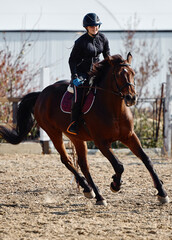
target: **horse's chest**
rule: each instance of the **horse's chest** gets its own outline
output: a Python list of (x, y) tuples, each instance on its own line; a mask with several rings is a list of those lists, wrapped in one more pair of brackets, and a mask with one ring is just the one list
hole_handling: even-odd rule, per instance
[(113, 123), (113, 134), (117, 137), (121, 136), (122, 135), (128, 135), (131, 130), (131, 126), (130, 122), (125, 119), (125, 120), (123, 119), (119, 119), (121, 120), (114, 120)]
[(119, 121), (115, 121), (114, 124), (114, 128), (116, 132), (119, 132), (120, 130), (120, 126)]

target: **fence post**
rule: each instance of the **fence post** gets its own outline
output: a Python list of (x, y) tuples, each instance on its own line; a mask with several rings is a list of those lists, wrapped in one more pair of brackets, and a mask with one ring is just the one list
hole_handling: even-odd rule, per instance
[[(44, 154), (48, 154), (50, 153), (49, 144), (50, 139), (46, 132), (41, 128), (40, 129), (40, 141), (42, 145), (43, 153)], [(42, 90), (50, 84), (49, 68), (43, 68), (41, 69), (40, 80), (40, 90)]]
[(170, 158), (172, 155), (172, 85), (171, 80), (172, 80), (170, 75), (168, 73), (166, 80), (166, 90), (165, 107), (165, 115), (164, 138), (164, 151)]

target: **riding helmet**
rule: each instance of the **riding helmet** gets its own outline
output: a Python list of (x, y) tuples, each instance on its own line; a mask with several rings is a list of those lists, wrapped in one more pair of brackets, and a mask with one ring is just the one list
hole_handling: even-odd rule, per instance
[(83, 23), (83, 27), (91, 26), (95, 26), (99, 25), (99, 27), (102, 23), (100, 21), (99, 17), (94, 13), (88, 13), (88, 14), (84, 16)]

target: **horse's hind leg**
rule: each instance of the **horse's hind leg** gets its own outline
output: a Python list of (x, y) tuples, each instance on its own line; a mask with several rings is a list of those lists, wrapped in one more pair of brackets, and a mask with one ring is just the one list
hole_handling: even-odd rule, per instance
[[(105, 200), (101, 195), (91, 176), (89, 169), (87, 158), (87, 146), (86, 142), (79, 140), (75, 139), (71, 139), (73, 143), (75, 146), (76, 151), (78, 158), (78, 163), (82, 172), (84, 175), (87, 181), (93, 190), (95, 194), (95, 196), (97, 201), (95, 202), (99, 205), (105, 205), (107, 204)], [(86, 197), (90, 196), (90, 192), (84, 192), (84, 194)]]
[(135, 133), (133, 133), (133, 135), (129, 138), (125, 140), (121, 141), (126, 145), (127, 145), (134, 154), (139, 158), (140, 158), (148, 170), (153, 180), (155, 188), (157, 189), (158, 193), (158, 198), (161, 203), (165, 203), (169, 202), (169, 199), (166, 192), (163, 188), (163, 184), (161, 180), (159, 178), (156, 172), (153, 167), (152, 161), (150, 159), (145, 153), (142, 148), (139, 140)]
[(74, 166), (71, 160), (71, 157), (67, 154), (62, 137), (62, 132), (58, 131), (52, 131), (55, 133), (48, 133), (55, 147), (59, 153), (61, 158), (62, 163), (74, 174), (76, 179), (81, 187), (83, 188), (85, 192), (87, 192), (91, 191), (91, 190), (88, 184), (84, 178), (80, 175)]

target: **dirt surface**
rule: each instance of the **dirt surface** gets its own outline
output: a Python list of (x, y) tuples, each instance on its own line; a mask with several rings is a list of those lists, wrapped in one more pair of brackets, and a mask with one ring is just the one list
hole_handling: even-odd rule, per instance
[[(140, 161), (132, 155), (118, 154), (118, 158), (124, 163), (125, 171), (123, 175), (123, 185), (121, 191), (115, 194), (111, 192), (109, 186), (112, 179), (111, 178), (114, 173), (112, 168), (108, 161), (98, 153), (96, 155), (88, 155), (92, 176), (108, 203), (107, 207), (99, 206), (95, 205), (95, 199), (86, 199), (83, 195), (81, 190), (79, 192), (73, 179), (72, 174), (61, 164), (58, 154), (44, 155), (0, 155), (0, 240), (41, 240), (66, 239), (64, 240), (104, 239), (127, 240), (132, 239), (157, 240), (167, 240), (172, 239), (172, 203), (160, 205), (156, 197), (156, 191), (153, 187), (152, 179), (146, 169)], [(159, 176), (162, 180), (170, 198), (172, 199), (172, 160), (161, 157), (157, 155), (152, 155), (153, 162)]]

